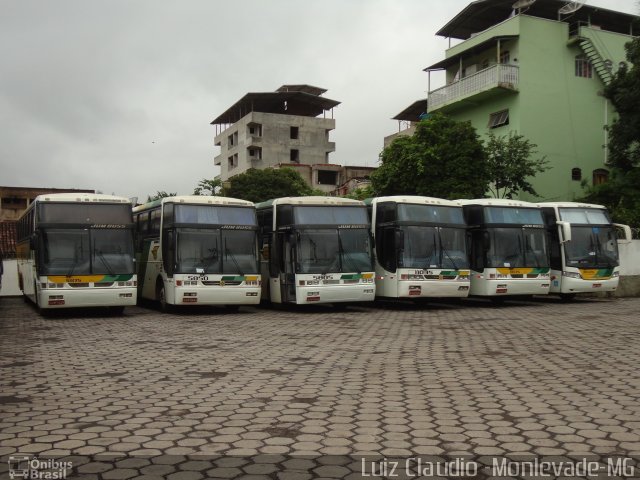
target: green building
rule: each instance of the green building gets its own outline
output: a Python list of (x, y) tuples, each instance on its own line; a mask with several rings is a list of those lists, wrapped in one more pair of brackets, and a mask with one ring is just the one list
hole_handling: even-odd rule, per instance
[[(523, 194), (519, 199), (529, 201), (571, 200), (583, 194), (582, 180), (597, 184), (607, 180), (607, 129), (615, 115), (609, 101), (602, 96), (603, 89), (625, 59), (624, 45), (632, 38), (636, 16), (573, 2), (550, 0), (479, 0), (471, 3), (436, 33), (441, 36), (461, 41), (447, 49), (445, 59), (426, 68), (429, 78), (428, 113), (442, 112), (457, 120), (469, 120), (482, 136), (492, 131), (497, 135), (506, 135), (513, 130), (538, 145), (539, 155), (545, 155), (551, 168), (532, 182), (540, 197)], [(446, 86), (431, 90), (432, 71), (446, 71)]]

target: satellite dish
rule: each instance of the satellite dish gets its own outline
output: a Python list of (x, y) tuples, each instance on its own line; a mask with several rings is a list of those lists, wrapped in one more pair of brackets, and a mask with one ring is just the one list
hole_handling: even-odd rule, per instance
[(576, 1), (572, 1), (566, 4), (558, 10), (559, 15), (568, 15), (573, 13), (580, 9), (586, 2), (586, 0), (580, 0)]
[(537, 1), (535, 0), (517, 0), (512, 6), (513, 10), (518, 10), (518, 13), (522, 12), (521, 11), (521, 10), (526, 9), (532, 5)]

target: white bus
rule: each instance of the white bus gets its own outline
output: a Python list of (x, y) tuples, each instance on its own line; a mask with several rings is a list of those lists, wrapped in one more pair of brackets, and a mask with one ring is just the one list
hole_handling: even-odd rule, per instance
[(131, 211), (131, 203), (128, 199), (109, 195), (78, 193), (59, 193), (39, 195), (21, 216), (17, 226), (17, 256), (19, 285), (25, 296), (36, 304), (40, 310), (76, 307), (109, 307), (121, 311), (128, 305), (136, 305), (136, 279), (133, 246), (133, 225)]
[(612, 224), (605, 206), (570, 202), (551, 202), (538, 204), (542, 209), (546, 224), (550, 246), (551, 272), (551, 283), (550, 292), (559, 294), (565, 299), (571, 299), (578, 293), (601, 291), (615, 291), (619, 282), (619, 259), (616, 229), (623, 231), (625, 241), (631, 240), (631, 230), (627, 225)]
[(263, 297), (275, 303), (307, 304), (374, 301), (375, 295), (374, 270), (372, 259), (370, 228), (366, 207), (362, 201), (333, 197), (309, 197), (281, 198), (257, 204), (263, 253), (262, 272), (265, 279), (270, 279), (263, 283)]
[(541, 209), (535, 204), (520, 201), (503, 199), (480, 199), (478, 200), (461, 200), (470, 237), (471, 295), (484, 296), (495, 298), (516, 295), (548, 294), (550, 286), (550, 270), (547, 240)]
[(376, 296), (390, 298), (451, 297), (467, 297), (470, 287), (468, 258), (466, 244), (466, 225), (463, 214), (462, 206), (459, 202), (420, 196), (389, 196), (369, 199), (364, 202), (369, 206), (375, 248), (376, 270)]
[(233, 198), (209, 196), (173, 196), (133, 208), (133, 212), (136, 228), (135, 242), (140, 298), (158, 301), (163, 310), (168, 310), (174, 305), (222, 305), (233, 306), (256, 304), (260, 303), (260, 283), (256, 215), (253, 203)]

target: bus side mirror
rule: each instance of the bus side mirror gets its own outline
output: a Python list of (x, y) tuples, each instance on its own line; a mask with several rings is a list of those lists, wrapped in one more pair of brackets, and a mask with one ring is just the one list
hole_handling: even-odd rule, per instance
[(557, 223), (560, 227), (562, 235), (562, 237), (560, 240), (561, 243), (565, 243), (571, 241), (572, 236), (571, 233), (571, 226), (569, 222), (562, 221), (558, 221)]
[(35, 250), (37, 245), (37, 233), (33, 233), (29, 238), (29, 242), (30, 248), (31, 250)]
[(491, 241), (489, 232), (485, 231), (483, 233), (483, 248), (485, 252), (488, 252), (491, 248)]
[(624, 236), (622, 238), (617, 239), (623, 243), (630, 243), (632, 240), (632, 234), (631, 229), (628, 225), (620, 224), (613, 224), (613, 226), (622, 231)]
[(403, 250), (404, 246), (404, 231), (399, 229), (395, 230), (395, 239), (394, 237), (396, 251), (399, 252)]

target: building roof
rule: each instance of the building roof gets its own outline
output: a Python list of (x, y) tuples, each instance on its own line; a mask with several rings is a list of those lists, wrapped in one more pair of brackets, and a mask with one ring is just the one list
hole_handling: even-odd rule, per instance
[(392, 118), (392, 119), (396, 120), (407, 121), (415, 122), (420, 120), (420, 115), (427, 113), (427, 107), (428, 99), (421, 99), (416, 101)]
[[(554, 20), (560, 20), (574, 23), (580, 21), (600, 26), (604, 30), (630, 35), (632, 23), (639, 18), (635, 15), (629, 14), (595, 6), (585, 5), (572, 14), (559, 17), (558, 10), (564, 5), (571, 3), (567, 0), (538, 0), (527, 8), (520, 11), (522, 14)], [(507, 19), (515, 13), (513, 6), (516, 0), (478, 0), (472, 2), (435, 34), (439, 36), (461, 39), (468, 39), (474, 34), (485, 30)]]
[(28, 198), (34, 198), (39, 195), (54, 193), (95, 193), (95, 190), (81, 189), (65, 189), (57, 188), (35, 187), (22, 187), (0, 186), (0, 194), (7, 197)]
[(340, 102), (319, 96), (327, 90), (307, 85), (284, 85), (275, 92), (264, 92), (248, 93), (223, 113), (211, 122), (212, 125), (221, 124), (233, 124), (249, 113), (254, 111), (256, 112), (315, 117), (340, 104)]
[(290, 85), (284, 85), (278, 88), (276, 91), (279, 92), (298, 91), (315, 95), (319, 96), (327, 92), (327, 90), (322, 88), (309, 85), (305, 84), (292, 84)]

